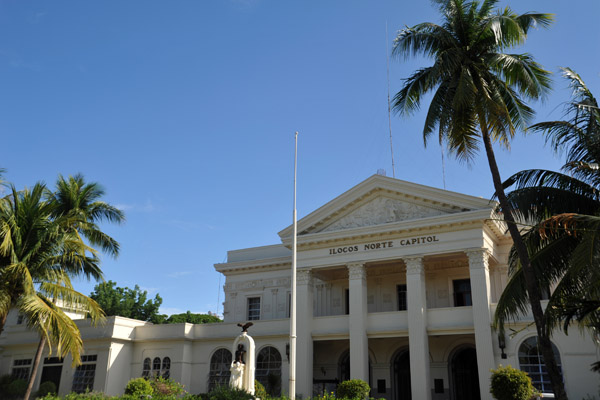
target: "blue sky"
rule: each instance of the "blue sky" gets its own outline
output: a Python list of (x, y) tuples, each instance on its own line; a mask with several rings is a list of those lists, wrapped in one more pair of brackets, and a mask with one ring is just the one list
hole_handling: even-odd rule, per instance
[[(164, 313), (222, 311), (219, 278), (212, 264), (225, 261), (227, 250), (278, 243), (277, 232), (292, 223), (293, 132), (299, 130), (298, 217), (302, 217), (382, 168), (392, 175), (387, 112), (386, 56), (398, 29), (426, 21), (440, 21), (430, 1), (283, 1), (279, 0), (129, 1), (36, 1), (0, 0), (0, 133), (2, 140), (0, 166), (8, 170), (4, 178), (21, 188), (41, 180), (53, 185), (57, 175), (82, 174), (106, 187), (106, 200), (126, 210), (127, 224), (104, 228), (122, 244), (122, 254), (117, 260), (103, 259), (105, 276), (123, 286), (139, 286), (162, 296)], [(600, 35), (597, 27), (600, 4), (597, 0), (523, 0), (508, 2), (516, 12), (534, 11), (556, 13), (556, 23), (549, 29), (531, 31), (527, 44), (514, 52), (529, 52), (555, 75), (554, 92), (542, 103), (534, 103), (538, 121), (559, 118), (570, 91), (557, 72), (559, 66), (570, 66), (580, 74), (596, 94), (600, 93)], [(410, 118), (392, 117), (396, 178), (443, 188), (441, 151), (434, 141), (425, 149), (421, 138), (423, 114), (419, 112)], [(562, 161), (547, 148), (539, 136), (517, 137), (510, 152), (496, 149), (502, 177), (525, 168), (558, 169)], [(486, 159), (478, 157), (470, 166), (445, 157), (446, 189), (489, 198), (493, 192)], [(401, 88), (401, 79), (430, 62), (422, 59), (390, 60), (391, 95)], [(89, 294), (94, 283), (78, 282), (79, 290)]]

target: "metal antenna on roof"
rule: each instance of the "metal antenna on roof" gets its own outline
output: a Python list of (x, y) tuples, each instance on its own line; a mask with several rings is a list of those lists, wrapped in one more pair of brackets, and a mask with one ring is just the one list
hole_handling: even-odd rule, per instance
[(443, 185), (445, 191), (446, 189), (445, 163), (444, 150), (443, 141), (441, 137), (440, 139), (441, 156), (442, 166), (442, 171)]
[(387, 91), (388, 113), (389, 134), (390, 142), (391, 157), (392, 167), (392, 173), (394, 179), (395, 177), (395, 168), (393, 148), (392, 134), (391, 115), (390, 87), (389, 58), (389, 54), (388, 31), (388, 25), (386, 19), (386, 43), (387, 77)]

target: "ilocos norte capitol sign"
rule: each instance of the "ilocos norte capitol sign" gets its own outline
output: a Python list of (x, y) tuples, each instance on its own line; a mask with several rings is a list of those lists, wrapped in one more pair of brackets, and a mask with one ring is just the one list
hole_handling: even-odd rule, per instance
[(387, 241), (374, 242), (363, 244), (352, 245), (339, 247), (329, 248), (329, 255), (333, 255), (366, 251), (381, 250), (397, 247), (421, 245), (430, 243), (439, 242), (437, 235), (429, 235), (427, 236), (423, 236)]

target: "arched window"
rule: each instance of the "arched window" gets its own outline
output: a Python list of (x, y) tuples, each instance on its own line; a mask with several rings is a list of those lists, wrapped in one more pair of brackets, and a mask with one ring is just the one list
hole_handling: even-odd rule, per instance
[(145, 358), (143, 362), (143, 366), (142, 377), (147, 378), (150, 376), (151, 368), (151, 359), (149, 358)]
[(232, 359), (232, 355), (229, 350), (222, 348), (215, 351), (212, 356), (210, 362), (210, 366), (208, 390), (209, 392), (217, 386), (228, 385), (231, 373), (230, 370)]
[(159, 357), (155, 357), (153, 360), (152, 369), (152, 375), (155, 376), (159, 376), (160, 374), (161, 365), (161, 361)]
[(166, 379), (168, 379), (170, 376), (170, 369), (171, 361), (169, 357), (164, 357), (162, 361), (162, 363), (161, 376)]
[[(539, 349), (537, 336), (534, 336), (527, 339), (520, 345), (518, 354), (520, 367), (521, 370), (527, 372), (537, 390), (543, 393), (552, 393), (552, 389), (545, 365), (543, 356)], [(560, 355), (556, 346), (552, 343), (552, 349), (560, 371), (561, 369), (561, 364)]]
[(281, 388), (281, 366), (282, 360), (279, 351), (273, 347), (269, 346), (262, 349), (257, 355), (256, 364), (255, 377), (265, 388), (268, 394), (272, 396), (280, 396)]

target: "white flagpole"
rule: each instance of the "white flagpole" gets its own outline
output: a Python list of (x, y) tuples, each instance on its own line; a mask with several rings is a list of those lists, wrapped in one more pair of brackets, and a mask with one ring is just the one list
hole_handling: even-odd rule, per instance
[(289, 378), (289, 397), (291, 400), (295, 400), (296, 387), (296, 272), (297, 250), (297, 223), (296, 200), (296, 188), (297, 166), (297, 141), (298, 133), (296, 130), (295, 135), (294, 177), (293, 202), (293, 234), (292, 255), (291, 278), (290, 332), (290, 355)]

